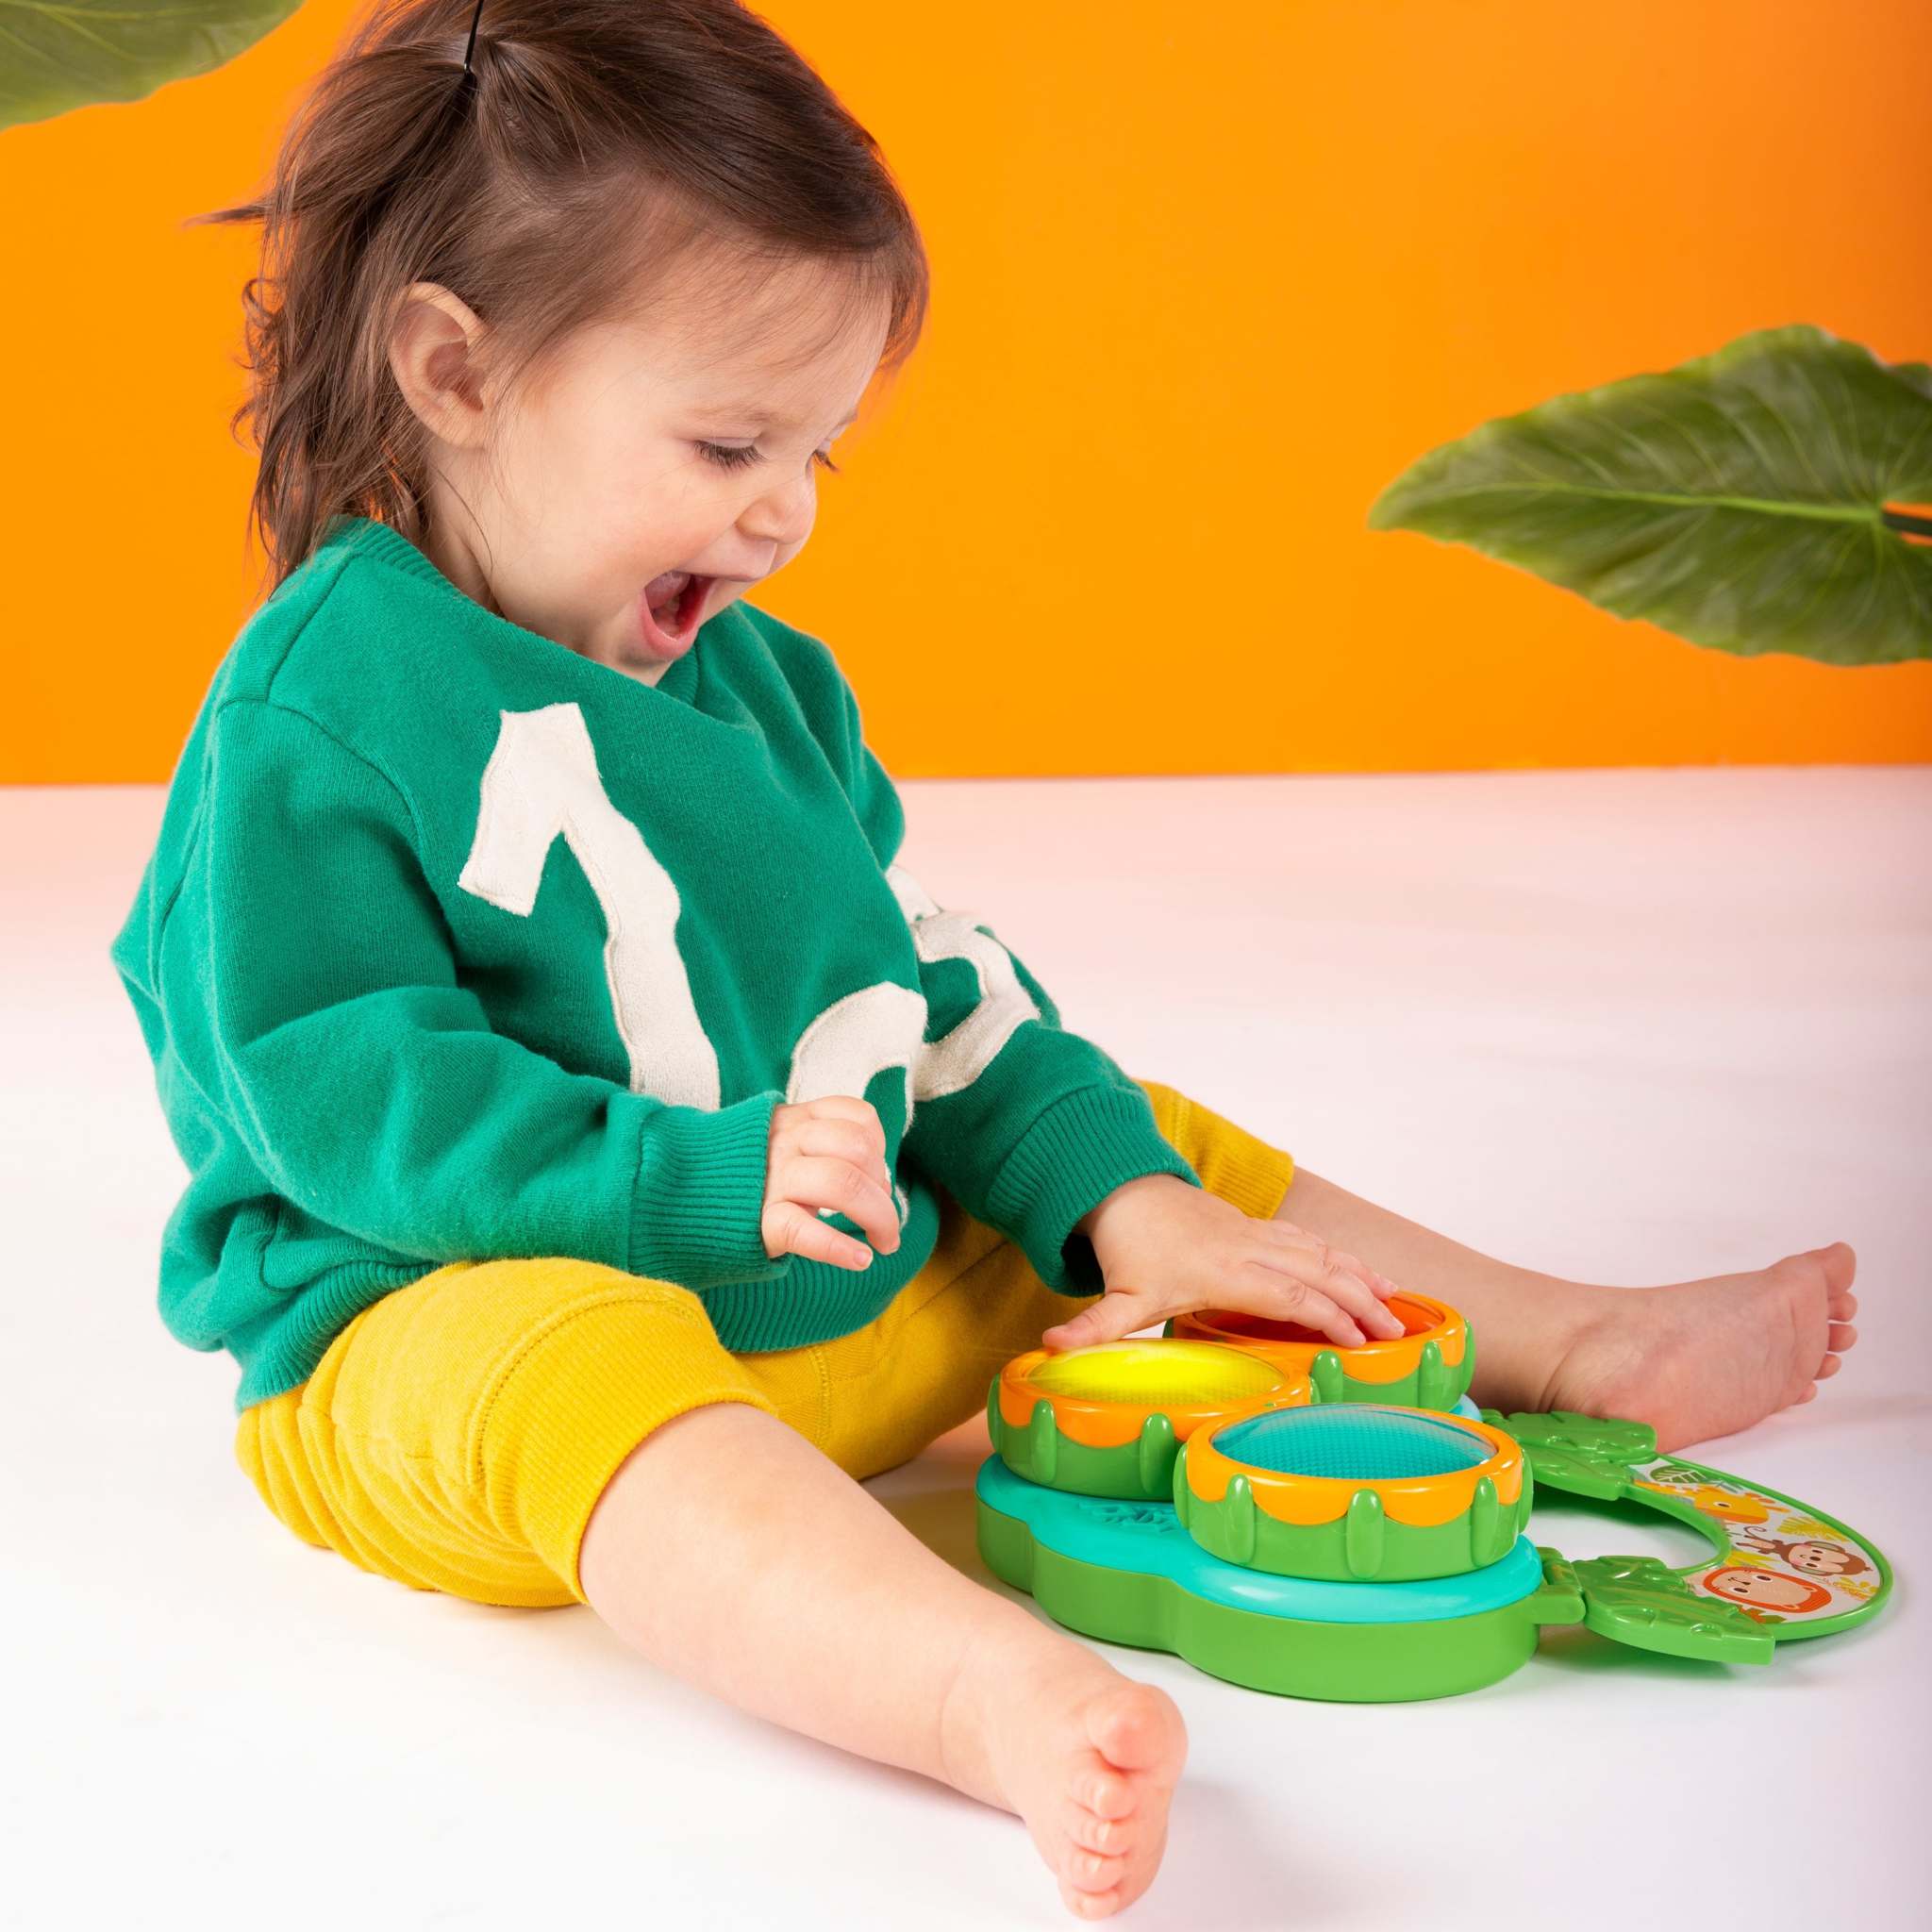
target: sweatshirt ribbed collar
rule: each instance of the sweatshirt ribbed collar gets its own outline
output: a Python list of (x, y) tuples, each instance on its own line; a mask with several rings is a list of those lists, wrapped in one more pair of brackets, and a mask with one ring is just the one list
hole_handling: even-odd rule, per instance
[(468, 622), (487, 629), (502, 648), (519, 654), (560, 654), (595, 675), (615, 679), (635, 690), (690, 703), (696, 682), (698, 654), (704, 644), (704, 625), (689, 650), (668, 666), (655, 684), (646, 684), (493, 612), (458, 587), (424, 551), (395, 528), (367, 516), (335, 518), (317, 548), (347, 546), (361, 556), (411, 575), (459, 605)]

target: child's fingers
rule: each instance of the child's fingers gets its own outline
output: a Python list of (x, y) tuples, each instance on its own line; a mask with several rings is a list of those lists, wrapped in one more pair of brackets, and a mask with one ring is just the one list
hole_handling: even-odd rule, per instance
[(1384, 1305), (1357, 1277), (1333, 1270), (1323, 1270), (1311, 1259), (1295, 1253), (1257, 1263), (1243, 1276), (1244, 1294), (1235, 1307), (1320, 1331), (1341, 1345), (1357, 1346), (1402, 1329)]
[(774, 1157), (783, 1193), (821, 1209), (829, 1208), (860, 1224), (876, 1248), (885, 1253), (895, 1250), (901, 1238), (891, 1174), (884, 1156), (884, 1131), (874, 1109), (863, 1101), (835, 1094), (806, 1104), (813, 1112), (790, 1128), (781, 1154)]
[(1290, 1293), (1283, 1297), (1286, 1312), (1275, 1318), (1291, 1321), (1299, 1326), (1315, 1330), (1342, 1346), (1362, 1346), (1368, 1339), (1355, 1318), (1321, 1292), (1304, 1288), (1300, 1295)]
[[(1257, 1224), (1274, 1240), (1284, 1245), (1308, 1253), (1324, 1263), (1356, 1278), (1381, 1302), (1401, 1291), (1397, 1284), (1352, 1254), (1335, 1248), (1314, 1233), (1291, 1223), (1270, 1221)], [(1394, 1332), (1403, 1332), (1399, 1321), (1394, 1323)]]
[(1069, 1320), (1042, 1332), (1041, 1345), (1056, 1353), (1122, 1339), (1157, 1319), (1159, 1311), (1131, 1289), (1110, 1291)]
[(1349, 1276), (1338, 1281), (1325, 1275), (1318, 1291), (1357, 1327), (1363, 1340), (1391, 1340), (1406, 1332), (1400, 1321), (1390, 1313), (1383, 1302)]
[(896, 1205), (888, 1190), (866, 1168), (836, 1156), (794, 1155), (782, 1174), (781, 1184), (791, 1198), (801, 1200), (822, 1210), (838, 1211), (859, 1224), (879, 1252), (891, 1252), (899, 1245), (900, 1234)]
[(760, 1222), (767, 1253), (774, 1257), (789, 1253), (857, 1271), (869, 1267), (874, 1254), (863, 1243), (829, 1226), (816, 1211), (798, 1202), (786, 1199), (768, 1203)]
[(1354, 1257), (1315, 1240), (1310, 1246), (1290, 1244), (1271, 1264), (1323, 1296), (1353, 1319), (1367, 1335), (1391, 1340), (1407, 1332), (1402, 1323), (1386, 1305), (1385, 1300), (1364, 1277), (1363, 1265)]

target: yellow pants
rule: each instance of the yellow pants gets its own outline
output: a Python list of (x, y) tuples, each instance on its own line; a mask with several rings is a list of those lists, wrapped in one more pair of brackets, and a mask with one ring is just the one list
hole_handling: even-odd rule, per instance
[[(980, 1408), (995, 1371), (1092, 1300), (1048, 1290), (1012, 1241), (967, 1214), (941, 1190), (940, 1235), (930, 1258), (871, 1324), (829, 1341), (736, 1356), (721, 1345), (700, 1299), (686, 1288), (568, 1257), (451, 1263), (381, 1298), (341, 1329), (307, 1382), (242, 1412), (235, 1453), (272, 1512), (300, 1538), (404, 1584), (501, 1606), (556, 1606), (585, 1600), (576, 1566), (582, 1535), (603, 1489), (638, 1442), (673, 1417), (708, 1402), (744, 1401), (776, 1415), (858, 1479), (898, 1466)], [(1160, 1129), (1214, 1194), (1259, 1219), (1274, 1215), (1294, 1176), (1291, 1158), (1170, 1087), (1143, 1080)]]

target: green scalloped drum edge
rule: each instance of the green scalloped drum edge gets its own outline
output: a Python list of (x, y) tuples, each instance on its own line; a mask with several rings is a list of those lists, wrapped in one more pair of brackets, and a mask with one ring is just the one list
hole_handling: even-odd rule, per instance
[(1079, 1442), (1059, 1430), (1050, 1401), (1037, 1397), (1028, 1427), (1015, 1427), (1006, 1424), (999, 1406), (1000, 1374), (994, 1374), (989, 1389), (986, 1408), (989, 1434), (994, 1450), (1013, 1474), (1049, 1489), (1108, 1499), (1173, 1502), (1173, 1471), (1179, 1448), (1170, 1418), (1158, 1411), (1152, 1412), (1133, 1441), (1106, 1449)]
[(1343, 1514), (1320, 1524), (1292, 1524), (1271, 1515), (1257, 1501), (1245, 1476), (1232, 1475), (1224, 1497), (1210, 1501), (1196, 1494), (1187, 1480), (1185, 1443), (1174, 1472), (1174, 1497), (1179, 1522), (1198, 1545), (1222, 1560), (1276, 1574), (1338, 1582), (1420, 1581), (1464, 1574), (1499, 1559), (1524, 1532), (1530, 1514), (1535, 1484), (1525, 1457), (1521, 1492), (1514, 1503), (1501, 1503), (1490, 1477), (1479, 1480), (1470, 1506), (1438, 1525), (1407, 1525), (1388, 1516), (1374, 1487), (1359, 1488)]

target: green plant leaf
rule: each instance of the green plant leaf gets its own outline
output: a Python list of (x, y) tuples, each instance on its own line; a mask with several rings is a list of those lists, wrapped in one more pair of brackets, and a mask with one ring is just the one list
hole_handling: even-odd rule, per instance
[(43, 120), (85, 105), (140, 100), (169, 82), (214, 70), (253, 45), (294, 11), (300, 0), (8, 0), (0, 13), (0, 128)]
[(1373, 505), (1368, 525), (1462, 542), (1571, 590), (1622, 617), (1644, 619), (1698, 644), (1746, 656), (1780, 651), (1836, 664), (1861, 665), (1932, 658), (1932, 545), (1887, 523), (1887, 507), (1932, 503), (1932, 371), (1924, 364), (1886, 365), (1865, 349), (1807, 324), (1756, 332), (1667, 373), (1639, 375), (1496, 420), (1417, 460)]

